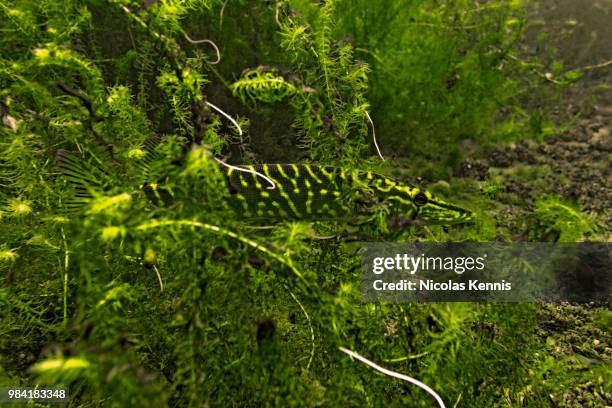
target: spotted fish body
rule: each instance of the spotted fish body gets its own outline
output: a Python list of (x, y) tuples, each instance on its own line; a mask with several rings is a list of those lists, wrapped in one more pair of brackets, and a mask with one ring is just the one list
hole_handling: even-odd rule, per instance
[[(368, 221), (378, 211), (403, 219), (419, 218), (429, 223), (452, 224), (470, 221), (472, 217), (471, 212), (438, 199), (427, 191), (369, 171), (314, 165), (288, 164), (264, 164), (224, 167), (230, 203), (242, 219), (283, 220), (331, 220)], [(57, 158), (58, 168), (74, 190), (74, 196), (65, 200), (66, 210), (77, 212), (94, 204), (98, 198), (108, 197), (111, 191), (119, 191), (112, 169), (93, 156), (74, 155), (64, 151), (58, 151)], [(140, 178), (146, 197), (157, 205), (163, 205), (172, 200), (172, 194), (164, 188), (158, 190), (155, 174), (150, 165), (155, 159), (155, 149), (151, 146), (142, 162)], [(110, 201), (131, 196), (127, 193), (109, 197)]]
[(246, 218), (274, 220), (330, 220), (345, 219), (366, 214), (379, 205), (388, 205), (396, 214), (411, 218), (420, 218), (433, 223), (451, 224), (469, 221), (472, 217), (472, 212), (447, 203), (434, 197), (431, 193), (370, 171), (352, 170), (327, 166), (288, 164), (263, 164), (240, 167), (264, 175), (274, 183), (274, 187), (261, 176), (233, 169), (226, 169), (226, 179), (230, 197), (230, 204), (241, 217)]

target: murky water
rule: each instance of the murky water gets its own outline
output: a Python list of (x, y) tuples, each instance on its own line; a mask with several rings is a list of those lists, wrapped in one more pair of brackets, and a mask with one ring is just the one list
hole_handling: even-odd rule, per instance
[(576, 98), (584, 98), (589, 94), (596, 97), (600, 109), (612, 105), (612, 63), (604, 67), (592, 68), (612, 60), (612, 0), (541, 0), (530, 4), (529, 23), (526, 33), (526, 51), (528, 55), (536, 56), (550, 67), (555, 60), (563, 62), (563, 71), (570, 69), (586, 69), (582, 78), (570, 90)]

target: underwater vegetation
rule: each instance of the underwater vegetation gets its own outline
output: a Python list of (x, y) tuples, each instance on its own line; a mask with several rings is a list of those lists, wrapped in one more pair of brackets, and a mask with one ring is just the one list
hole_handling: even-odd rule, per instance
[(350, 349), (390, 370), (418, 379), (436, 391), (447, 406), (604, 406), (612, 401), (609, 304), (463, 303), (366, 303), (361, 300), (359, 241), (420, 242), (475, 241), (609, 241), (611, 187), (605, 184), (612, 150), (602, 124), (594, 132), (575, 115), (568, 121), (546, 114), (588, 70), (554, 68), (521, 53), (529, 7), (521, 1), (305, 0), (40, 0), (0, 0), (0, 387), (66, 386), (70, 391), (69, 406), (431, 406), (436, 402), (421, 388), (381, 374), (339, 350)]

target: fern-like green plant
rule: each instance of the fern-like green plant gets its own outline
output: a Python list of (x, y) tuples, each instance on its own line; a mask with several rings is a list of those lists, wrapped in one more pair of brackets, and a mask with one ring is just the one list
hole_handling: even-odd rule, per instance
[[(382, 405), (430, 406), (430, 397), (365, 370), (337, 351), (342, 345), (430, 383), (450, 405), (491, 406), (519, 401), (528, 406), (549, 406), (548, 394), (574, 382), (550, 375), (550, 366), (559, 372), (568, 367), (542, 350), (536, 319), (539, 305), (362, 303), (359, 254), (344, 233), (380, 237), (395, 209), (385, 204), (370, 207), (372, 225), (345, 225), (340, 221), (277, 223), (270, 228), (244, 224), (226, 204), (231, 193), (219, 163), (297, 161), (301, 152), (320, 164), (366, 169), (375, 168), (368, 117), (373, 117), (385, 148), (406, 157), (399, 142), (412, 140), (433, 166), (440, 166), (439, 151), (453, 146), (461, 131), (485, 134), (498, 104), (506, 106), (515, 93), (516, 76), (506, 58), (522, 22), (512, 21), (516, 1), (460, 0), (440, 6), (437, 1), (387, 0), (286, 0), (273, 2), (257, 0), (0, 0), (0, 386), (12, 384), (24, 387), (63, 386), (70, 388), (69, 406), (361, 406)], [(447, 196), (462, 194), (480, 213), (477, 225), (456, 228), (405, 226), (399, 239), (408, 241), (491, 240), (501, 235), (486, 214), (498, 210), (478, 192), (475, 182), (451, 180), (437, 185)], [(554, 231), (564, 240), (580, 239), (596, 226), (583, 214), (560, 200), (539, 201), (534, 216), (534, 239), (544, 239)], [(414, 176), (413, 156), (395, 168), (404, 179)], [(507, 335), (491, 338), (473, 327), (485, 322)], [(259, 64), (284, 68), (249, 70), (231, 87), (228, 80)], [(592, 362), (584, 376), (597, 377), (607, 367)], [(221, 55), (220, 62), (206, 58), (213, 40)], [(527, 380), (530, 372), (547, 372), (546, 381)], [(483, 191), (495, 197), (500, 186), (491, 185)], [(279, 147), (272, 155), (267, 150), (272, 143)]]
[(349, 42), (336, 40), (332, 34), (335, 27), (334, 12), (336, 5), (334, 0), (326, 0), (314, 13), (314, 22), (299, 16), (287, 16), (281, 20), (281, 45), (288, 55), (292, 63), (293, 70), (300, 73), (300, 81), (312, 88), (316, 92), (300, 92), (290, 101), (296, 114), (294, 126), (302, 137), (302, 146), (310, 151), (311, 157), (324, 163), (338, 162), (337, 151), (342, 163), (351, 164), (361, 161), (368, 155), (368, 115), (369, 104), (366, 98), (369, 68), (366, 63), (355, 59), (353, 46)]
[(536, 200), (535, 206), (532, 216), (533, 226), (531, 230), (531, 239), (544, 239), (562, 242), (577, 242), (589, 235), (597, 232), (598, 226), (595, 220), (589, 215), (582, 212), (578, 206), (567, 201), (555, 195), (545, 195)]
[(232, 93), (236, 96), (240, 98), (243, 103), (262, 101), (266, 103), (273, 103), (282, 101), (296, 94), (300, 90), (294, 84), (286, 80), (275, 71), (266, 71), (262, 69), (253, 69), (244, 73), (238, 81), (234, 82), (231, 86)]

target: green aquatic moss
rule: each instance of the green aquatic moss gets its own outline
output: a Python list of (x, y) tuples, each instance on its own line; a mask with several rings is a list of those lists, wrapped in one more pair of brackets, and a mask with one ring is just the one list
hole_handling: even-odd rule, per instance
[(599, 230), (598, 222), (591, 216), (582, 212), (575, 204), (556, 196), (551, 195), (547, 195), (536, 199), (535, 208), (532, 215), (533, 226), (531, 231), (535, 239), (547, 239), (562, 242), (575, 242), (593, 235)]
[[(550, 406), (547, 395), (577, 384), (569, 367), (604, 374), (602, 366), (560, 359), (538, 332), (538, 304), (363, 304), (360, 291), (360, 260), (354, 239), (409, 241), (492, 241), (512, 234), (494, 218), (505, 206), (493, 200), (502, 188), (491, 183), (482, 191), (476, 181), (451, 177), (463, 154), (457, 143), (469, 139), (488, 144), (525, 129), (529, 115), (517, 103), (525, 70), (512, 59), (524, 22), (520, 2), (454, 1), (441, 8), (438, 2), (243, 1), (0, 0), (0, 385), (69, 386), (71, 406), (429, 406), (432, 398), (421, 390), (377, 374), (337, 351), (339, 346), (351, 348), (385, 366), (420, 379), (438, 391), (449, 406)], [(265, 225), (248, 225), (231, 211), (221, 165), (215, 158), (233, 163), (308, 162), (401, 175), (401, 181), (428, 184), (416, 177), (443, 179), (432, 186), (439, 196), (476, 212), (474, 224), (458, 226), (406, 226), (395, 231), (387, 222), (384, 208), (365, 226), (336, 221), (309, 223), (302, 220)], [(582, 214), (559, 209), (558, 201), (543, 201), (535, 207), (541, 232), (560, 225), (569, 240), (588, 231)], [(378, 160), (372, 141), (375, 130), (387, 161)], [(563, 228), (566, 218), (578, 220), (577, 227)], [(500, 108), (512, 112), (500, 122)]]

